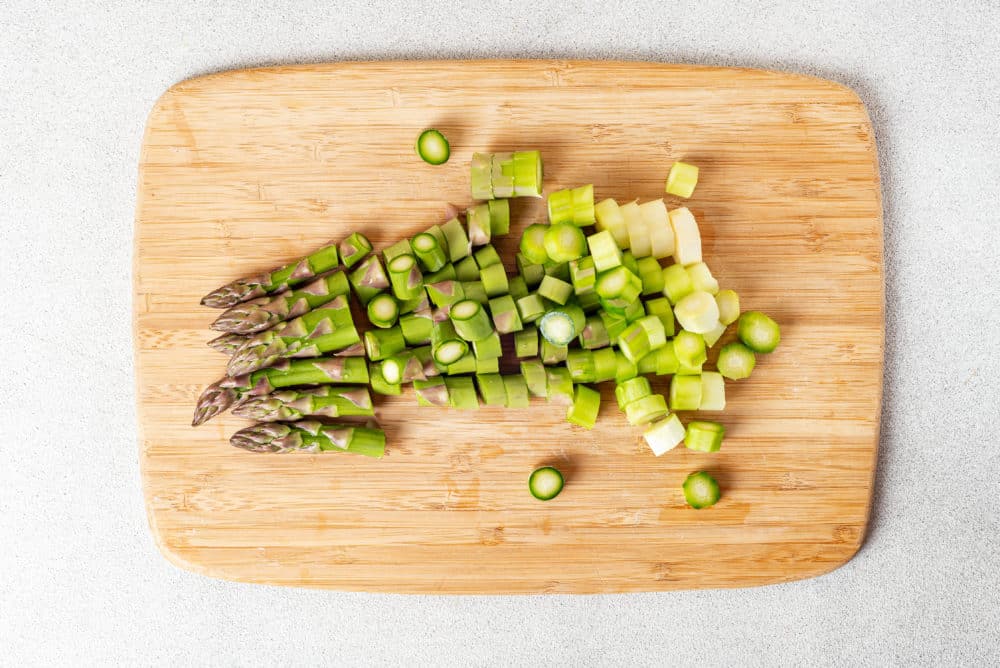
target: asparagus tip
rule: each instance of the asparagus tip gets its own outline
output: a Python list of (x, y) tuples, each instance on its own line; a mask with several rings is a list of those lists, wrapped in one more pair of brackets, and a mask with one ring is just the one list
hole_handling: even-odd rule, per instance
[(192, 426), (198, 426), (206, 422), (230, 407), (236, 399), (237, 394), (234, 389), (221, 386), (223, 381), (219, 381), (209, 386), (200, 396), (195, 409)]

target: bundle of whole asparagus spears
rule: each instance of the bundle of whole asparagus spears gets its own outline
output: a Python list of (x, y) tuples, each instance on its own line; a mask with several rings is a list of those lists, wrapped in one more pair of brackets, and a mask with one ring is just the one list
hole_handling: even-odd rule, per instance
[[(754, 368), (754, 353), (772, 352), (780, 336), (775, 322), (757, 311), (740, 315), (738, 297), (730, 290), (721, 290), (702, 258), (700, 232), (691, 212), (682, 207), (668, 212), (663, 200), (619, 205), (609, 198), (595, 205), (592, 185), (551, 193), (548, 198), (549, 224), (531, 224), (523, 231), (514, 275), (509, 275), (491, 240), (510, 231), (509, 196), (541, 196), (542, 159), (536, 150), (472, 157), (472, 194), (486, 201), (445, 222), (375, 253), (367, 237), (358, 232), (285, 266), (222, 286), (202, 299), (203, 305), (226, 309), (210, 326), (223, 333), (208, 345), (230, 356), (225, 377), (206, 388), (197, 402), (193, 423), (198, 426), (232, 406), (234, 414), (259, 422), (233, 435), (231, 444), (254, 452), (351, 452), (381, 457), (386, 434), (374, 425), (322, 421), (375, 416), (371, 394), (398, 395), (410, 384), (420, 405), (473, 409), (481, 406), (527, 407), (532, 396), (565, 406), (567, 420), (588, 429), (596, 424), (601, 394), (590, 385), (614, 380), (619, 405), (632, 425), (648, 425), (644, 436), (657, 456), (683, 441), (692, 449), (717, 451), (725, 432), (720, 424), (697, 420), (685, 428), (672, 410), (722, 410), (726, 404), (723, 378), (746, 378)], [(707, 350), (739, 319), (739, 340), (722, 348), (716, 371), (703, 371)], [(678, 182), (676, 165), (667, 184), (668, 193), (690, 196), (698, 170)], [(672, 375), (669, 399), (652, 391), (644, 375)], [(519, 359), (519, 373), (499, 373), (505, 347)], [(368, 319), (356, 323), (350, 306), (353, 297)], [(581, 229), (593, 225), (598, 229), (587, 237)], [(661, 260), (671, 255), (675, 263), (661, 267)]]

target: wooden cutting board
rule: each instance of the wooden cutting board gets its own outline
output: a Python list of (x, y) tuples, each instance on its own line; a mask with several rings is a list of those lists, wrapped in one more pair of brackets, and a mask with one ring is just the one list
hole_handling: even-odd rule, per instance
[[(157, 545), (174, 564), (207, 575), (250, 582), (369, 591), (453, 593), (617, 592), (759, 585), (820, 575), (848, 561), (864, 541), (879, 431), (883, 336), (882, 217), (874, 138), (866, 111), (854, 92), (826, 80), (764, 71), (635, 63), (496, 61), (325, 64), (222, 73), (181, 82), (164, 94), (150, 114), (141, 156), (135, 245), (135, 329), (141, 465), (149, 520)], [(276, 266), (359, 229), (380, 247), (445, 220), (447, 204), (469, 205), (468, 164), (472, 152), (540, 148), (545, 162), (545, 191), (593, 182), (597, 198), (660, 198), (669, 164), (682, 158), (701, 166), (701, 180), (689, 205), (701, 223), (706, 258), (722, 285), (739, 291), (743, 307), (771, 313), (782, 325), (782, 347), (759, 360), (752, 379), (728, 384), (727, 438), (720, 454), (702, 454), (680, 448), (656, 459), (618, 411), (607, 387), (598, 427), (589, 432), (567, 424), (561, 409), (540, 402), (525, 410), (417, 409), (411, 395), (380, 402), (377, 414), (389, 437), (384, 460), (342, 455), (258, 455), (231, 448), (227, 436), (247, 423), (227, 414), (196, 429), (188, 425), (200, 389), (220, 376), (226, 359), (205, 346), (216, 311), (198, 306), (199, 297), (224, 282)], [(688, 509), (679, 488), (687, 473), (708, 469), (722, 483), (723, 499), (711, 510)], [(553, 502), (536, 502), (525, 488), (529, 471), (550, 462), (568, 474), (567, 489)], [(414, 138), (425, 127), (437, 127), (451, 139), (452, 159), (442, 167), (426, 166), (413, 153)], [(541, 200), (513, 200), (514, 229), (499, 245), (509, 266), (521, 228), (544, 217)]]

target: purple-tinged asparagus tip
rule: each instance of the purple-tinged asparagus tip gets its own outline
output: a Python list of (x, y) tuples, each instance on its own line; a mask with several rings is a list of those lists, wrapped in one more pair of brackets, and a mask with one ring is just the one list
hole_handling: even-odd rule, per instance
[(221, 380), (207, 387), (198, 400), (192, 422), (192, 426), (200, 425), (228, 409), (237, 400), (237, 393), (234, 389), (223, 387)]

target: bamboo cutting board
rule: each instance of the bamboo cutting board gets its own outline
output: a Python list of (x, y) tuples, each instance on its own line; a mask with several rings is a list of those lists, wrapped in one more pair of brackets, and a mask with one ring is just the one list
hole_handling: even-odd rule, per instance
[[(327, 64), (222, 73), (179, 83), (162, 96), (150, 115), (141, 156), (135, 248), (135, 320), (141, 463), (149, 520), (157, 545), (174, 564), (207, 575), (250, 582), (369, 591), (452, 593), (616, 592), (759, 585), (821, 575), (848, 561), (863, 541), (870, 502), (879, 428), (883, 331), (881, 201), (873, 135), (865, 110), (854, 92), (824, 80), (761, 71), (635, 63), (497, 61)], [(782, 324), (782, 346), (771, 356), (760, 355), (752, 379), (728, 384), (727, 437), (722, 452), (708, 455), (679, 448), (656, 459), (619, 413), (607, 388), (598, 427), (589, 433), (565, 422), (562, 409), (539, 402), (526, 410), (481, 409), (477, 412), (417, 408), (411, 395), (381, 401), (377, 414), (389, 437), (382, 461), (347, 455), (258, 455), (231, 448), (227, 436), (247, 423), (226, 414), (197, 429), (188, 425), (200, 389), (220, 376), (225, 359), (205, 346), (216, 311), (198, 306), (199, 297), (222, 283), (276, 266), (359, 229), (380, 247), (445, 220), (447, 204), (469, 205), (468, 164), (472, 151), (542, 150), (547, 191), (593, 182), (597, 198), (660, 198), (671, 161), (685, 159), (701, 166), (701, 180), (689, 205), (701, 223), (706, 258), (722, 285), (739, 291), (744, 309), (764, 310)], [(680, 487), (688, 472), (708, 469), (721, 483), (724, 497), (714, 508), (697, 511), (685, 506)], [(545, 504), (532, 499), (525, 485), (530, 470), (552, 462), (569, 476), (563, 495)], [(413, 153), (413, 140), (424, 127), (437, 127), (451, 139), (452, 159), (442, 167), (425, 166)], [(542, 201), (519, 199), (512, 203), (513, 233), (498, 244), (512, 270), (512, 251), (524, 226), (543, 217)]]

